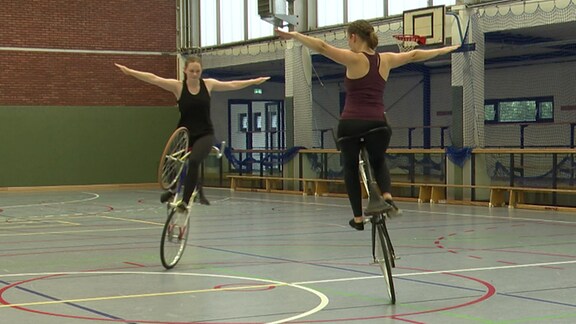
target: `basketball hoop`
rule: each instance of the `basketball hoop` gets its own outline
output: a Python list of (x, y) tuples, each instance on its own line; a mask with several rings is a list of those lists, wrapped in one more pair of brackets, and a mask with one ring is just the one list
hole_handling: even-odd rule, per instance
[(397, 40), (397, 44), (401, 52), (407, 52), (413, 50), (416, 46), (423, 45), (426, 43), (426, 37), (421, 36), (417, 35), (412, 35), (402, 34), (400, 35), (393, 35), (393, 37)]

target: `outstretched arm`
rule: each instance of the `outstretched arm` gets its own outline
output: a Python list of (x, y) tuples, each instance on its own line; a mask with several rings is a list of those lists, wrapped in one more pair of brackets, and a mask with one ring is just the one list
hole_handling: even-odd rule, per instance
[(179, 87), (181, 82), (175, 79), (168, 79), (162, 78), (154, 74), (148, 72), (144, 72), (131, 69), (125, 66), (115, 63), (115, 64), (124, 74), (129, 75), (137, 79), (157, 86), (163, 89), (172, 92), (177, 98), (179, 94)]
[(204, 79), (206, 85), (209, 91), (229, 91), (242, 89), (252, 85), (257, 85), (267, 81), (271, 77), (261, 77), (253, 79), (245, 80), (225, 81), (221, 81), (214, 79)]
[(390, 65), (390, 69), (398, 67), (410, 63), (424, 61), (431, 59), (438, 56), (447, 54), (452, 52), (460, 47), (460, 45), (454, 45), (441, 48), (428, 50), (413, 50), (408, 52), (398, 53), (383, 53), (381, 57), (386, 58)]
[(292, 32), (287, 32), (280, 29), (276, 29), (276, 34), (283, 39), (293, 39), (301, 43), (306, 47), (311, 49), (331, 59), (340, 64), (347, 66), (355, 63), (359, 60), (359, 56), (355, 53), (347, 49), (338, 48), (331, 45), (320, 39), (301, 34), (302, 33), (291, 31)]

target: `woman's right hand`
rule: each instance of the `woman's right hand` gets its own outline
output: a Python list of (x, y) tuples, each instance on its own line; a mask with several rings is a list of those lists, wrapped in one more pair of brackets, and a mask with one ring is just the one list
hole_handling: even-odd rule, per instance
[(286, 40), (295, 38), (294, 37), (294, 32), (290, 32), (284, 31), (278, 28), (276, 28), (275, 32), (280, 38)]
[(125, 74), (130, 75), (130, 73), (131, 69), (127, 68), (126, 66), (115, 63), (114, 62), (115, 66), (116, 66)]

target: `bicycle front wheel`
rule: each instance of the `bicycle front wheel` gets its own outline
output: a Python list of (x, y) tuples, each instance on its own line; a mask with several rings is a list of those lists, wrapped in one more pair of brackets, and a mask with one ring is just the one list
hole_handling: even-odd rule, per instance
[(170, 189), (176, 182), (183, 168), (185, 161), (184, 157), (188, 151), (189, 139), (188, 131), (185, 127), (181, 127), (176, 129), (167, 142), (162, 154), (158, 171), (158, 180), (162, 188), (166, 190)]
[(160, 247), (160, 253), (162, 265), (167, 269), (173, 268), (180, 260), (185, 250), (188, 238), (189, 220), (189, 213), (180, 213), (176, 212), (176, 208), (172, 208), (169, 214), (163, 229)]
[(376, 243), (375, 250), (375, 255), (376, 261), (379, 265), (383, 274), (384, 280), (385, 278), (387, 288), (388, 296), (391, 300), (391, 304), (395, 304), (396, 300), (395, 291), (392, 274), (392, 259), (391, 252), (388, 246), (384, 233), (385, 229), (382, 224), (375, 224), (376, 228), (376, 235), (375, 239)]

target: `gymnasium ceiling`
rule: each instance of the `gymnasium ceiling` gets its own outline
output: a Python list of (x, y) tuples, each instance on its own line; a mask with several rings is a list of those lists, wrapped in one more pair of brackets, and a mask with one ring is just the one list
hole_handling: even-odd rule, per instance
[[(521, 60), (533, 63), (556, 61), (576, 61), (576, 22), (565, 23), (504, 31), (486, 33), (486, 65), (514, 64)], [(273, 77), (271, 81), (284, 82), (284, 60), (263, 62), (210, 69), (205, 69), (205, 76), (225, 80), (241, 78), (248, 78), (265, 75)], [(312, 75), (314, 83), (319, 79), (323, 82), (328, 82), (332, 80), (342, 80), (344, 72), (343, 67), (320, 55), (312, 55), (312, 61), (315, 71)], [(425, 63), (413, 64), (392, 71), (397, 73), (425, 68), (446, 68), (451, 61), (445, 57), (440, 57)], [(380, 46), (378, 51), (398, 51), (397, 46)]]

